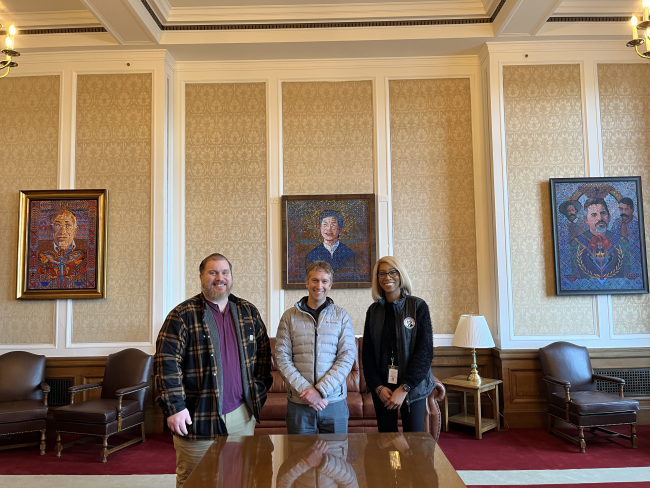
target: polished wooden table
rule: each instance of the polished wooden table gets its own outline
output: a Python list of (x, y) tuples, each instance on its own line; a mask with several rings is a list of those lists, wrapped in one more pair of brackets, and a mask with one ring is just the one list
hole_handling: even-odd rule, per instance
[[(499, 397), (498, 386), (503, 380), (483, 378), (480, 384), (476, 384), (467, 380), (467, 376), (463, 375), (459, 375), (441, 380), (447, 391), (457, 391), (462, 392), (463, 398), (463, 408), (461, 413), (453, 416), (449, 418), (448, 411), (448, 396), (445, 396), (444, 403), (444, 412), (443, 431), (448, 432), (450, 422), (471, 426), (475, 427), (476, 439), (482, 439), (482, 433), (492, 429), (500, 430), (499, 413)], [(494, 389), (495, 395), (493, 402), (493, 419), (482, 418), (481, 407), (481, 394)], [(473, 394), (474, 398), (474, 416), (467, 413), (467, 393)]]
[(264, 435), (243, 437), (229, 436), (217, 439), (188, 478), (183, 488), (222, 487), (226, 488), (249, 487), (287, 488), (295, 486), (343, 486), (353, 488), (397, 487), (438, 488), (460, 488), (466, 486), (429, 433), (387, 434), (372, 434)]

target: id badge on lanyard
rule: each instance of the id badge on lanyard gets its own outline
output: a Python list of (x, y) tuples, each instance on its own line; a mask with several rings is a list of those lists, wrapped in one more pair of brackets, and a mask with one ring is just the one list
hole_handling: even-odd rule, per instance
[(398, 380), (398, 367), (394, 365), (394, 359), (395, 358), (391, 357), (391, 365), (389, 366), (388, 375), (388, 383), (391, 384), (397, 384)]

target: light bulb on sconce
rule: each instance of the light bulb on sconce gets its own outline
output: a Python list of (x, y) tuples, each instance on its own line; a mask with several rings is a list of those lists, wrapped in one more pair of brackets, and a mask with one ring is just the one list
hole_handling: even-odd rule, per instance
[[(2, 78), (8, 75), (11, 68), (18, 66), (17, 62), (12, 61), (12, 57), (20, 56), (20, 53), (15, 50), (15, 41), (16, 29), (14, 24), (10, 24), (5, 33), (5, 48), (1, 52), (6, 56), (5, 60), (0, 61), (0, 71), (6, 70), (0, 77)], [(5, 27), (0, 23), (0, 30)]]
[[(641, 57), (648, 59), (650, 59), (650, 0), (643, 0), (642, 2), (643, 14), (640, 22), (638, 17), (634, 14), (631, 18), (632, 34), (633, 32), (632, 40), (626, 43), (627, 47), (634, 47), (637, 54)], [(639, 30), (646, 31), (639, 37)], [(642, 46), (640, 50), (638, 47)]]

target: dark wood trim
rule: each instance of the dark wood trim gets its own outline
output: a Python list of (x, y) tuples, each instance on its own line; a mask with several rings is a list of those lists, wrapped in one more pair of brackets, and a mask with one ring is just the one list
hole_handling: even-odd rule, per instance
[[(545, 427), (548, 416), (547, 411), (546, 388), (542, 379), (541, 366), (537, 350), (501, 350), (495, 347), (492, 351), (499, 376), (493, 376), (503, 380), (502, 410), (505, 420), (510, 427)], [(594, 369), (629, 369), (650, 367), (650, 348), (600, 348), (588, 350)], [(640, 402), (640, 410), (638, 414), (638, 425), (650, 425), (650, 396), (646, 397), (633, 397)]]
[[(546, 390), (542, 380), (541, 367), (537, 350), (502, 350), (496, 348), (477, 350), (477, 361), (479, 374), (484, 377), (500, 379), (504, 382), (499, 397), (500, 407), (503, 417), (502, 426), (512, 428), (545, 427), (547, 418)], [(52, 357), (46, 359), (46, 378), (74, 378), (74, 385), (80, 385), (102, 380), (106, 361), (105, 357)], [(589, 349), (593, 367), (599, 369), (650, 368), (650, 348), (609, 348), (609, 349)], [(469, 374), (471, 362), (471, 351), (467, 349), (450, 347), (436, 347), (431, 368), (434, 375), (440, 379), (462, 374)], [(147, 432), (163, 432), (164, 418), (161, 409), (153, 402), (158, 393), (152, 390), (148, 395), (145, 426)], [(634, 398), (640, 402), (641, 409), (638, 415), (638, 423), (642, 425), (650, 425), (650, 396)], [(461, 396), (458, 392), (450, 392), (448, 402), (451, 415), (460, 412)], [(492, 404), (486, 394), (481, 400), (487, 417), (491, 415)], [(85, 399), (98, 398), (100, 389), (83, 393)], [(81, 400), (82, 393), (76, 395)]]

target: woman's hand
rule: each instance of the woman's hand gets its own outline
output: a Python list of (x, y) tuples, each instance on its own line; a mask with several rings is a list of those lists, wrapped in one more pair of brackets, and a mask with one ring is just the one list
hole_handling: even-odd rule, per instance
[(405, 390), (400, 386), (394, 391), (388, 400), (384, 404), (387, 409), (392, 410), (399, 409), (404, 401), (407, 394)]
[(381, 386), (376, 389), (377, 391), (381, 388), (381, 392), (378, 394), (379, 398), (386, 407), (387, 400), (388, 402), (391, 397), (392, 393), (393, 393), (391, 389), (384, 387), (382, 389)]

